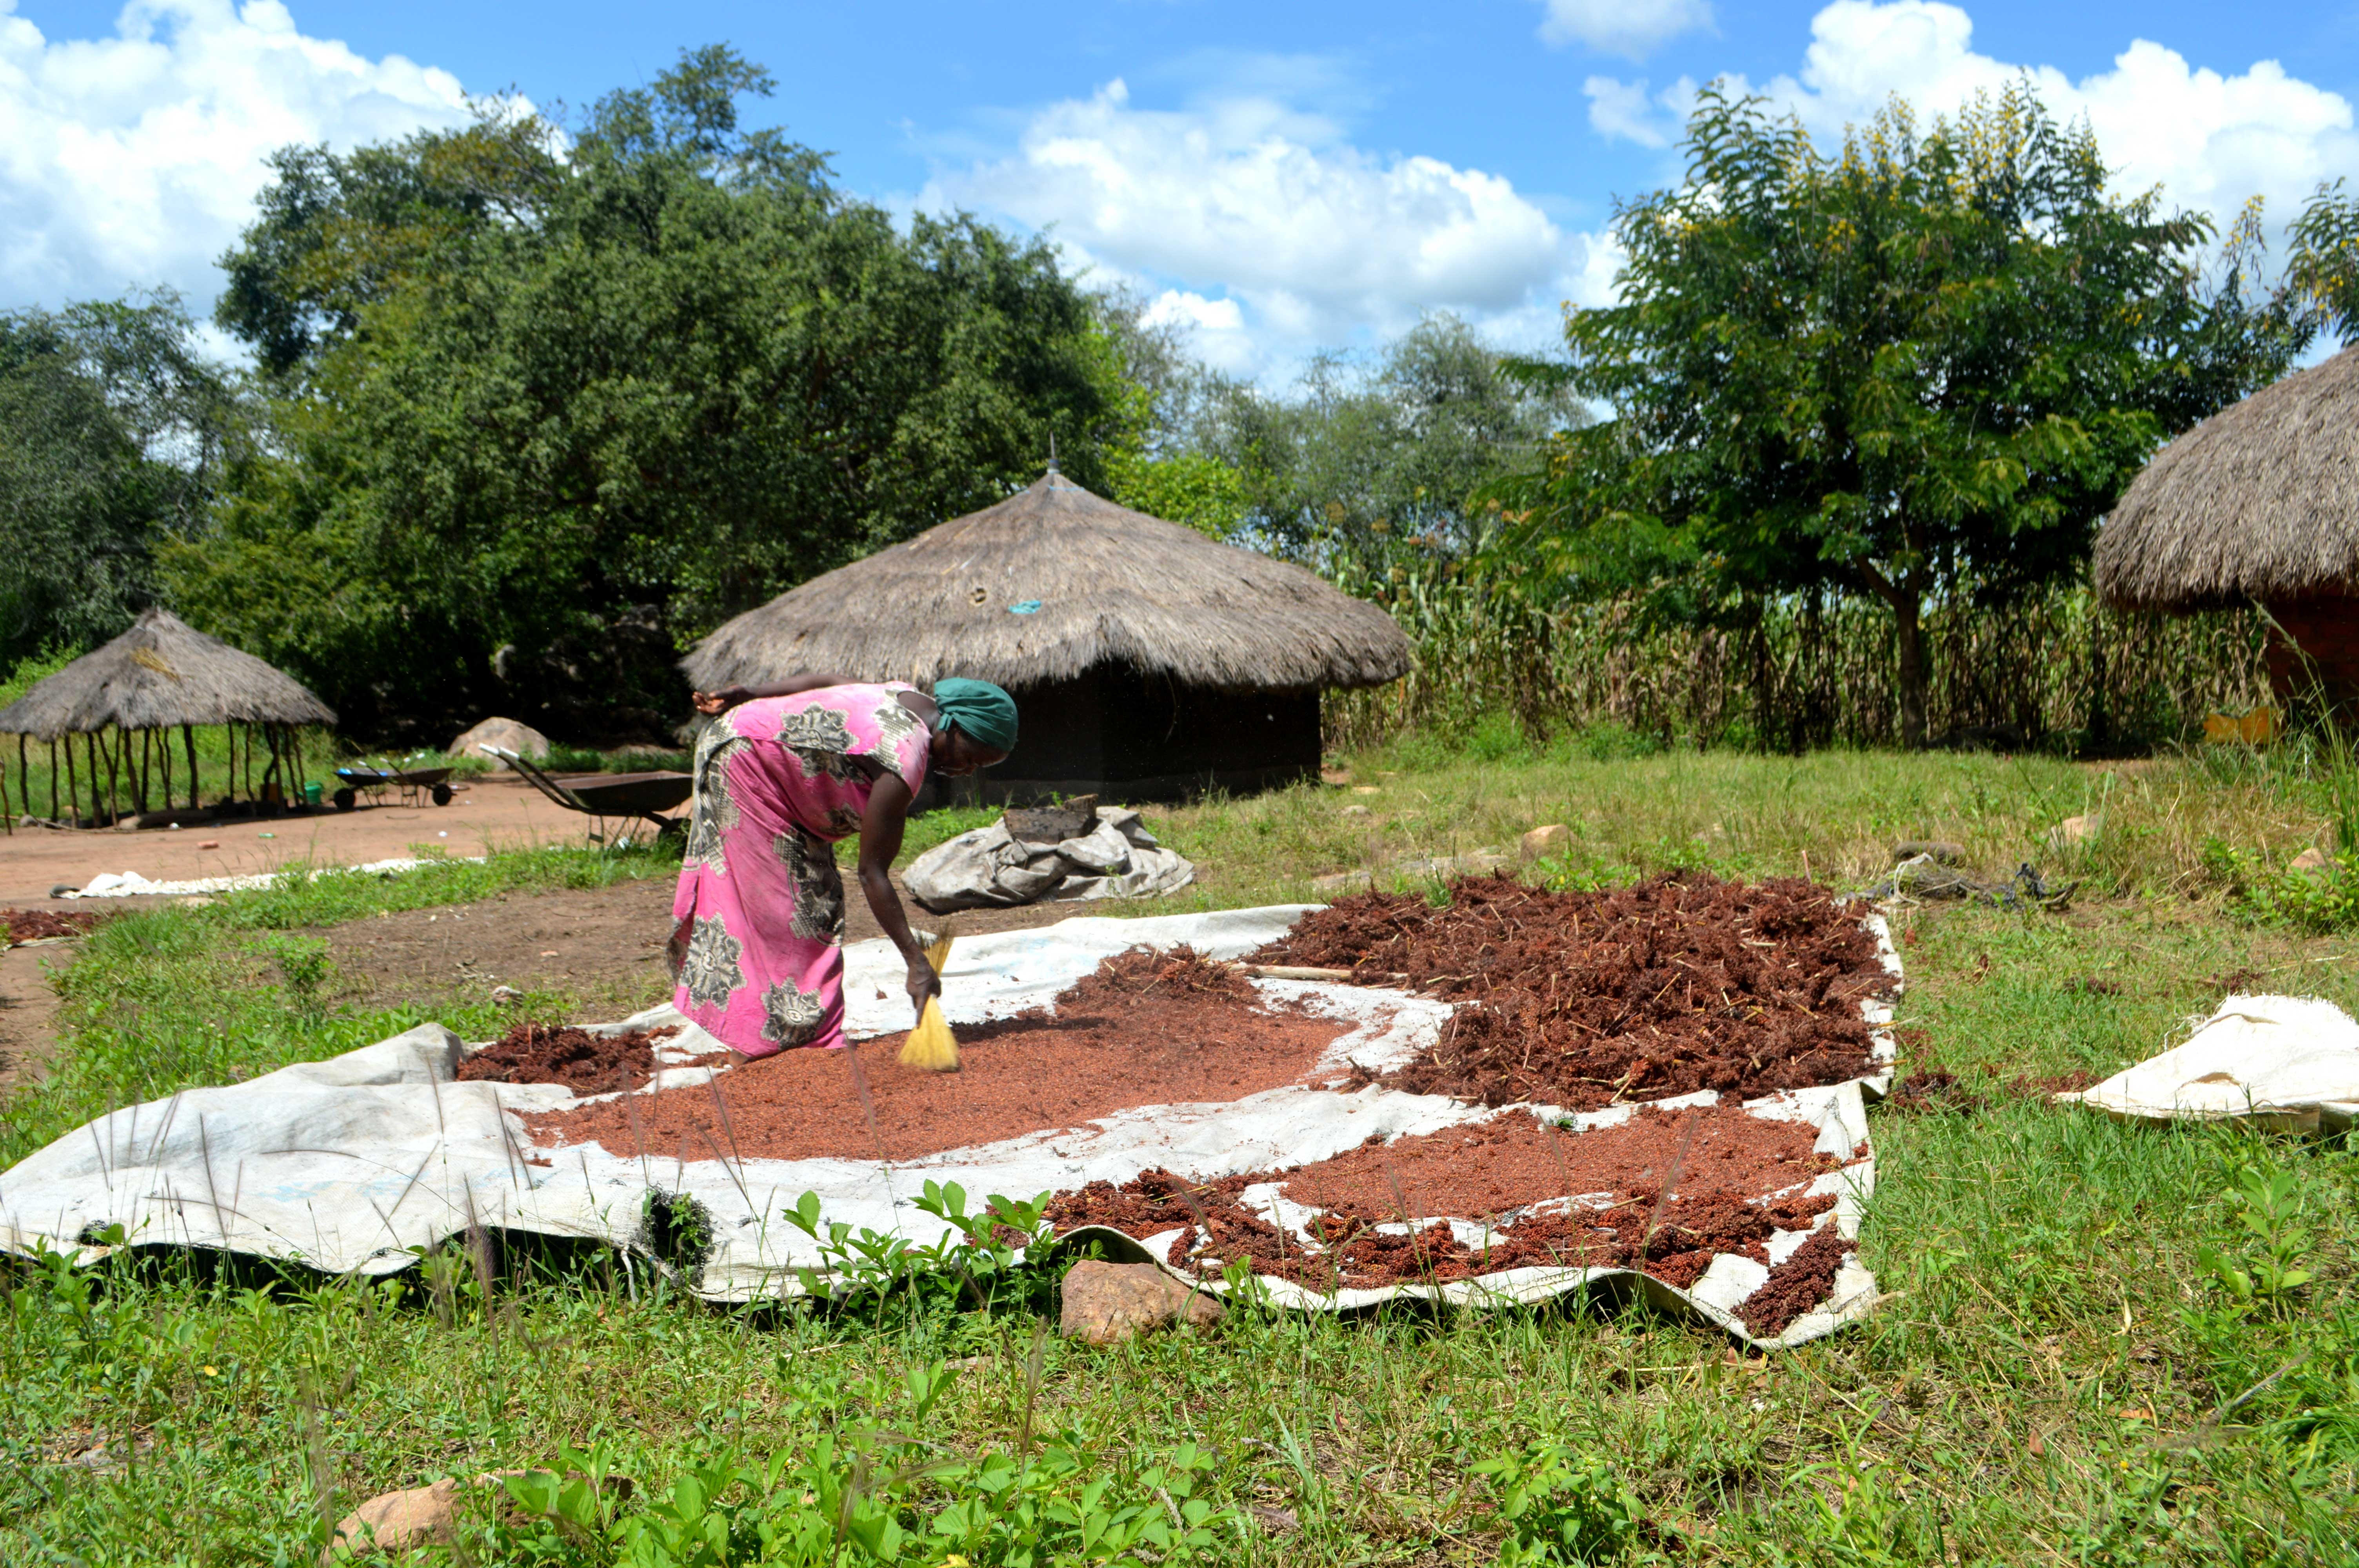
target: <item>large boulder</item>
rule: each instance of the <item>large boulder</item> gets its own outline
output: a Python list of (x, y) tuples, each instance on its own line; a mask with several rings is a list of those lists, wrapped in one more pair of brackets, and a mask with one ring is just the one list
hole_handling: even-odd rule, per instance
[[(445, 750), (453, 756), (484, 756), (477, 748), (486, 744), (499, 747), (537, 762), (547, 759), (551, 744), (544, 734), (515, 719), (495, 717), (485, 719), (455, 738)], [(488, 758), (496, 767), (504, 769), (508, 765), (499, 758)]]

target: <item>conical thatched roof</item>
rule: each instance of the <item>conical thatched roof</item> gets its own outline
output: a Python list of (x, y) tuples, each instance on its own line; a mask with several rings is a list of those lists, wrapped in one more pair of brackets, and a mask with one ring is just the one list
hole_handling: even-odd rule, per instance
[(234, 721), (333, 725), (336, 714), (301, 685), (265, 662), (192, 629), (167, 611), (150, 609), (121, 635), (39, 683), (0, 713), (0, 733), (25, 734), (45, 740), (117, 726), (133, 730), (185, 724), (210, 725)]
[(2132, 609), (2198, 610), (2329, 589), (2359, 587), (2359, 348), (2350, 348), (2316, 367), (2288, 376), (2209, 419), (2166, 447), (2132, 484), (2098, 535), (2094, 554), (2096, 585), (2108, 603)]
[(924, 683), (953, 675), (1021, 687), (1072, 677), (1098, 663), (1117, 662), (1198, 687), (1274, 689), (1373, 686), (1399, 676), (1408, 667), (1407, 638), (1383, 609), (1343, 594), (1310, 572), (1103, 500), (1054, 470), (1017, 495), (814, 579), (719, 627), (681, 663), (700, 690), (770, 681), (805, 671)]

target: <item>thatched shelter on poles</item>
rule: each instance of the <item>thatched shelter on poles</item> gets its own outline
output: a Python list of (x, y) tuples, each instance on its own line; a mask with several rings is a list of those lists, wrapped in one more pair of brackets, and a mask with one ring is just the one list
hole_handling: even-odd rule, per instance
[(1384, 684), (1407, 671), (1408, 639), (1383, 609), (1343, 594), (1309, 571), (1105, 501), (1060, 474), (1052, 463), (1042, 479), (1016, 495), (810, 581), (716, 629), (682, 663), (698, 689), (756, 686), (810, 671), (923, 685), (952, 676), (992, 680), (1010, 689), (1022, 713), (1019, 746), (983, 784), (992, 799), (1105, 792), (1134, 799), (1169, 797), (1209, 787), (1256, 790), (1316, 773), (1320, 761), (1320, 690)]
[[(0, 714), (0, 733), (17, 736), (19, 800), (27, 816), (34, 811), (24, 763), (28, 741), (50, 746), (50, 817), (60, 817), (56, 784), (66, 781), (65, 818), (81, 820), (85, 798), (92, 823), (174, 807), (176, 795), (199, 810), (201, 787), (194, 729), (223, 725), (230, 730), (230, 763), (220, 795), (234, 799), (242, 778), (247, 801), (291, 799), (300, 776), (299, 729), (335, 723), (335, 713), (297, 681), (265, 662), (192, 629), (167, 611), (150, 609), (121, 635), (38, 683)], [(185, 765), (176, 782), (171, 731), (177, 729)], [(256, 740), (266, 752), (256, 779)]]
[(2269, 385), (2198, 426), (2163, 449), (2132, 484), (2099, 534), (2094, 552), (2095, 582), (2105, 601), (2118, 608), (2188, 611), (2258, 603), (2277, 623), (2267, 656), (2273, 683), (2282, 697), (2308, 697), (2315, 681), (2327, 703), (2344, 709), (2359, 704), (2359, 346)]

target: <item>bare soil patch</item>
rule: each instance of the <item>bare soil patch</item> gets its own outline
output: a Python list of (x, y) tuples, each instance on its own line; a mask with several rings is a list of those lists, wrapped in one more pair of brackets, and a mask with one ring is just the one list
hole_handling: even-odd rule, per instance
[[(1802, 1229), (1834, 1205), (1832, 1196), (1767, 1199), (1841, 1164), (1813, 1152), (1814, 1132), (1804, 1124), (1756, 1119), (1734, 1107), (1643, 1111), (1621, 1127), (1575, 1133), (1518, 1112), (1476, 1127), (1393, 1139), (1299, 1167), (1196, 1182), (1159, 1169), (1120, 1185), (1099, 1181), (1053, 1198), (1049, 1216), (1060, 1230), (1102, 1224), (1140, 1239), (1180, 1227), (1167, 1256), (1173, 1267), (1211, 1277), (1233, 1260), (1312, 1289), (1364, 1288), (1426, 1280), (1441, 1281), (1530, 1265), (1636, 1267), (1676, 1286), (1692, 1285), (1722, 1251), (1767, 1260), (1765, 1244), (1775, 1228)], [(1238, 1201), (1245, 1188), (1275, 1182), (1288, 1200), (1321, 1210), (1310, 1227), (1322, 1242), (1310, 1249)], [(1602, 1194), (1607, 1206), (1527, 1214), (1494, 1233), (1487, 1249), (1472, 1249), (1433, 1216), (1487, 1220), (1522, 1206)]]
[(897, 1033), (833, 1051), (798, 1050), (736, 1065), (711, 1086), (672, 1089), (527, 1119), (540, 1148), (595, 1141), (618, 1157), (907, 1159), (1037, 1132), (1056, 1132), (1139, 1105), (1227, 1101), (1308, 1079), (1320, 1057), (1352, 1025), (1266, 1006), (1234, 971), (1180, 948), (1159, 953), (1136, 948), (1113, 957), (1057, 998), (1056, 1008), (957, 1030), (962, 1065), (956, 1074), (932, 1075), (900, 1066)]
[(643, 1087), (656, 1071), (652, 1045), (679, 1033), (678, 1026), (602, 1034), (576, 1026), (556, 1026), (522, 1022), (511, 1027), (500, 1040), (464, 1059), (455, 1075), (459, 1081), (560, 1084), (579, 1094), (597, 1094)]
[[(397, 913), (313, 931), (328, 942), (349, 998), (375, 1007), (483, 1000), (495, 986), (560, 992), (626, 1012), (669, 998), (671, 985), (664, 957), (676, 882), (666, 876), (625, 882), (603, 888), (504, 895), (474, 903)], [(962, 935), (1044, 925), (1086, 912), (1071, 903), (962, 914), (957, 928)], [(847, 942), (883, 935), (855, 890), (847, 900)], [(928, 925), (925, 915), (910, 903), (916, 925)]]
[(1859, 1014), (1861, 1000), (1888, 991), (1889, 982), (1857, 910), (1838, 905), (1831, 890), (1796, 878), (1739, 884), (1701, 873), (1671, 873), (1629, 888), (1586, 893), (1534, 890), (1503, 874), (1460, 879), (1440, 909), (1417, 897), (1371, 892), (1343, 898), (1253, 956), (1256, 962), (1343, 968), (1375, 976), (1399, 973), (1428, 992), (1464, 1001), (1436, 1044), (1383, 1080), (1397, 1087), (1499, 1106), (1530, 1100), (1583, 1109), (1711, 1088), (1748, 1098), (1788, 1088), (1841, 1082), (1873, 1070), (1871, 1032)]
[(58, 1045), (54, 1019), (60, 1002), (51, 974), (69, 966), (79, 949), (75, 943), (0, 949), (0, 1096), (43, 1077)]

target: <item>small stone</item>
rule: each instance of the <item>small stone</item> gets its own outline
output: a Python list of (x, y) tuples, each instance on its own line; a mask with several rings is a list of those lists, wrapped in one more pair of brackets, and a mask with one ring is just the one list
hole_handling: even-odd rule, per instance
[(196, 847), (200, 850), (208, 850), (218, 849), (221, 846), (220, 840), (216, 839), (201, 840)]
[(1549, 824), (1534, 827), (1522, 835), (1520, 840), (1521, 851), (1525, 859), (1529, 860), (1560, 853), (1569, 845), (1571, 836), (1570, 828), (1563, 824)]
[(2098, 817), (2084, 815), (2067, 817), (2048, 834), (2048, 842), (2052, 849), (2088, 843), (2098, 836), (2100, 825)]
[(2315, 845), (2306, 849), (2289, 863), (2289, 870), (2299, 872), (2331, 871), (2334, 869), (2333, 860)]
[(1087, 1260), (1074, 1264), (1063, 1279), (1060, 1333), (1095, 1345), (1112, 1345), (1141, 1332), (1183, 1320), (1201, 1327), (1219, 1320), (1223, 1310), (1216, 1298), (1173, 1279), (1150, 1264), (1123, 1264)]
[(1374, 795), (1381, 793), (1381, 787), (1374, 785), (1353, 785), (1353, 793), (1361, 795)]
[(521, 994), (513, 988), (506, 985), (494, 986), (490, 994), (492, 1001), (504, 1004), (512, 1003), (519, 1000)]
[(381, 1494), (359, 1505), (338, 1523), (328, 1545), (321, 1550), (319, 1561), (323, 1564), (375, 1553), (394, 1555), (430, 1545), (449, 1546), (455, 1541), (454, 1510), (459, 1482), (447, 1477), (428, 1487)]
[(1343, 808), (1341, 816), (1347, 818), (1364, 818), (1372, 815), (1367, 806), (1353, 805)]
[(1907, 840), (1894, 845), (1891, 851), (1893, 860), (1897, 863), (1922, 857), (1942, 865), (1956, 866), (1964, 863), (1966, 852), (1962, 846), (1949, 841), (1934, 840)]

